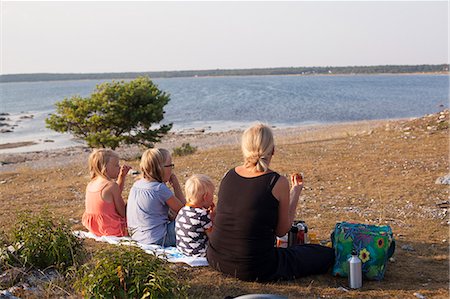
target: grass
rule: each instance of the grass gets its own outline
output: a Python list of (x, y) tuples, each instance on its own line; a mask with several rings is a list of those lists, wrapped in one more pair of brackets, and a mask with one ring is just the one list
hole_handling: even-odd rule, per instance
[[(365, 281), (361, 290), (346, 292), (338, 287), (347, 287), (347, 279), (326, 275), (306, 277), (294, 281), (264, 284), (244, 282), (225, 276), (206, 267), (189, 268), (182, 264), (173, 266), (179, 281), (190, 286), (186, 293), (189, 298), (221, 298), (251, 293), (274, 293), (294, 298), (415, 298), (414, 293), (419, 293), (430, 298), (449, 298), (448, 217), (445, 210), (435, 204), (449, 199), (448, 186), (434, 184), (437, 178), (448, 173), (448, 128), (434, 131), (426, 131), (429, 119), (423, 120), (389, 122), (389, 130), (383, 125), (374, 129), (372, 133), (361, 126), (349, 127), (344, 125), (315, 130), (296, 135), (278, 137), (272, 167), (283, 175), (294, 171), (303, 172), (305, 176), (305, 188), (297, 210), (297, 219), (303, 219), (320, 240), (327, 240), (336, 222), (351, 221), (372, 224), (387, 224), (391, 226), (397, 243), (394, 262), (388, 262), (384, 281)], [(1, 188), (0, 201), (3, 205), (0, 215), (0, 227), (6, 231), (11, 230), (16, 213), (27, 209), (37, 212), (47, 205), (51, 211), (75, 222), (80, 219), (84, 209), (84, 189), (88, 180), (88, 173), (85, 161), (61, 166), (50, 166), (37, 169), (23, 168), (0, 173)], [(224, 173), (242, 161), (239, 144), (217, 147), (174, 158), (177, 174), (181, 183), (194, 173), (206, 173), (218, 185)], [(86, 240), (88, 250), (95, 253), (105, 245)], [(127, 179), (124, 195), (125, 199), (133, 181)], [(402, 127), (411, 127), (411, 135), (404, 135)], [(65, 289), (74, 296), (79, 296), (79, 292), (73, 289)], [(72, 229), (83, 229), (79, 223), (72, 223)], [(139, 161), (129, 161), (136, 170)], [(49, 292), (48, 297), (58, 297)]]

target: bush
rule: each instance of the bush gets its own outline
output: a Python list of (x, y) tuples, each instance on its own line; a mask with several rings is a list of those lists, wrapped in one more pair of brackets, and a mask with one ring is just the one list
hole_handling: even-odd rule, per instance
[(19, 263), (23, 266), (31, 266), (40, 269), (44, 269), (51, 267), (65, 271), (70, 267), (79, 265), (84, 257), (84, 249), (81, 240), (73, 235), (68, 224), (61, 219), (57, 220), (51, 218), (48, 212), (45, 212), (40, 215), (23, 214), (18, 217), (18, 220), (12, 232), (11, 243), (7, 251), (9, 255), (9, 262), (13, 265)]
[(94, 256), (91, 262), (82, 266), (79, 271), (78, 278), (75, 284), (75, 288), (79, 290), (85, 298), (176, 298), (186, 297), (185, 288), (177, 280), (175, 276), (175, 272), (169, 269), (165, 262), (154, 256), (147, 254), (137, 247), (122, 247), (115, 250), (105, 250), (101, 251)]
[(154, 143), (159, 141), (171, 128), (173, 124), (164, 124), (157, 126), (164, 118), (164, 107), (170, 100), (170, 95), (162, 91), (147, 77), (139, 77), (128, 82), (122, 81), (118, 82), (114, 81), (97, 85), (95, 91), (88, 97), (73, 96), (56, 103), (56, 113), (51, 114), (46, 120), (47, 127), (58, 132), (64, 133), (68, 132), (86, 141), (89, 147), (106, 147), (114, 149), (122, 144), (138, 144), (147, 147), (153, 147)]
[(198, 147), (192, 146), (188, 143), (184, 143), (179, 147), (177, 147), (173, 149), (173, 155), (176, 156), (184, 156), (195, 153)]

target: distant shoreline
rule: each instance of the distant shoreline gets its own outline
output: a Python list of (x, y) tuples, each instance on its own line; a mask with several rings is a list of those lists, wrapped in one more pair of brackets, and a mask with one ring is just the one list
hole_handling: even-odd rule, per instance
[(369, 66), (321, 67), (290, 67), (268, 68), (240, 69), (193, 70), (179, 71), (135, 72), (93, 73), (43, 73), (21, 74), (10, 74), (0, 75), (0, 83), (27, 82), (64, 81), (79, 80), (114, 80), (133, 79), (139, 76), (148, 76), (155, 79), (170, 78), (190, 78), (248, 76), (306, 76), (329, 75), (333, 76), (340, 75), (419, 75), (449, 75), (449, 64), (440, 64), (438, 65), (391, 65)]

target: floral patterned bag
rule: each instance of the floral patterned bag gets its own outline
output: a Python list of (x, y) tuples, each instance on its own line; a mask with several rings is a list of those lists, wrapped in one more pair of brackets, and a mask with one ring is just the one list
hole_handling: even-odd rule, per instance
[(349, 265), (348, 260), (351, 256), (352, 250), (355, 249), (362, 262), (362, 271), (365, 278), (372, 280), (382, 280), (386, 269), (387, 260), (392, 256), (395, 250), (395, 242), (393, 238), (393, 234), (390, 226), (381, 226), (342, 222), (336, 224), (335, 228), (331, 236), (333, 247), (335, 251), (335, 263), (333, 269), (333, 275), (338, 276), (347, 277), (349, 272)]

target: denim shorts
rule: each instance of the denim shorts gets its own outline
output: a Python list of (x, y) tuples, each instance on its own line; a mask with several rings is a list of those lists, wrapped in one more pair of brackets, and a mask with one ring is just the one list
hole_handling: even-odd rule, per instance
[(166, 247), (172, 246), (176, 246), (176, 242), (175, 225), (175, 221), (172, 221), (168, 223), (166, 228), (166, 232), (165, 236), (156, 242), (155, 243), (155, 244), (160, 245)]

